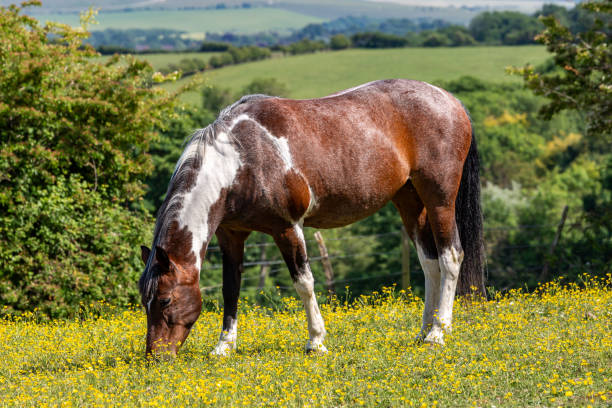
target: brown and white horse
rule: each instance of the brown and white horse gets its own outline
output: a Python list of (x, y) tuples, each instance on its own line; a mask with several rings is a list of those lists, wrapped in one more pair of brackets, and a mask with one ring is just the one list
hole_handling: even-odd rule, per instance
[(225, 355), (237, 346), (237, 304), (243, 267), (244, 242), (252, 230), (270, 234), (281, 251), (306, 311), (309, 336), (307, 350), (326, 351), (323, 341), (326, 332), (313, 289), (314, 281), (308, 261), (303, 227), (332, 228), (347, 225), (369, 216), (391, 201), (395, 204), (414, 243), (425, 275), (426, 295), (420, 338), (426, 342), (443, 343), (443, 332), (451, 329), (453, 302), (458, 281), (463, 292), (474, 290), (483, 292), (482, 225), (477, 151), (469, 116), (461, 103), (446, 91), (423, 82), (397, 79), (372, 82), (319, 99), (294, 100), (258, 95), (246, 96), (222, 111), (216, 121), (193, 135), (178, 162), (168, 188), (167, 196), (158, 214), (152, 250), (142, 246), (142, 257), (146, 265), (139, 284), (147, 315), (147, 353), (165, 351), (176, 353), (200, 314), (202, 301), (199, 286), (199, 273), (210, 239), (216, 233), (223, 255), (223, 282), (224, 314), (220, 339), (212, 353)]

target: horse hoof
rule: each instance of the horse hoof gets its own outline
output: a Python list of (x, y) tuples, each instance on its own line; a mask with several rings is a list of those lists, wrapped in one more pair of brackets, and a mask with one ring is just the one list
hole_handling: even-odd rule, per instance
[(429, 344), (442, 345), (442, 347), (445, 343), (444, 340), (444, 336), (442, 330), (433, 328), (429, 333), (424, 339), (423, 342)]
[(231, 348), (229, 344), (220, 344), (215, 347), (210, 353), (211, 356), (219, 356), (226, 357), (230, 355), (232, 350), (232, 346)]
[(328, 349), (321, 343), (311, 343), (309, 340), (308, 342), (305, 349), (307, 354), (313, 353), (320, 354), (326, 354), (328, 353)]

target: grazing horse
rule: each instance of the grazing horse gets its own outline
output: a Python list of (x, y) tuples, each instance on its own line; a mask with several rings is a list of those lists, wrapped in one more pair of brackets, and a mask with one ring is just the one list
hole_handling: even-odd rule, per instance
[(253, 230), (271, 235), (281, 252), (306, 311), (309, 337), (306, 350), (326, 351), (323, 341), (326, 332), (314, 291), (314, 281), (308, 261), (303, 227), (332, 228), (354, 223), (374, 213), (390, 201), (394, 203), (416, 247), (425, 276), (425, 303), (420, 339), (426, 342), (443, 344), (444, 331), (451, 330), (452, 309), (457, 283), (464, 294), (471, 289), (484, 293), (482, 225), (477, 151), (469, 116), (462, 104), (448, 92), (424, 82), (397, 79), (376, 81), (317, 99), (295, 100), (259, 95), (246, 96), (222, 111), (215, 122), (194, 134), (179, 159), (157, 218), (152, 249), (141, 247), (146, 266), (138, 284), (147, 315), (146, 353), (165, 351), (175, 354), (200, 314), (202, 302), (199, 287), (199, 274), (210, 239), (216, 233), (223, 257), (223, 287), (224, 311), (221, 337), (212, 354), (225, 355), (237, 346), (237, 305), (243, 269), (244, 242)]

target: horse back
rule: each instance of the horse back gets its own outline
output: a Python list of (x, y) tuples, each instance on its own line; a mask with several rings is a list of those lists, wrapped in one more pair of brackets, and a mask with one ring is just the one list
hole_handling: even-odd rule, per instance
[(236, 123), (233, 133), (241, 143), (246, 166), (243, 172), (246, 184), (255, 185), (260, 194), (250, 193), (268, 209), (271, 203), (284, 210), (282, 217), (302, 222), (306, 225), (324, 228), (346, 225), (372, 214), (386, 204), (407, 181), (413, 172), (435, 172), (440, 163), (460, 169), (467, 152), (471, 130), (468, 118), (460, 102), (447, 92), (423, 82), (404, 80), (388, 80), (373, 82), (323, 98), (300, 100), (256, 97), (233, 108), (229, 119)]

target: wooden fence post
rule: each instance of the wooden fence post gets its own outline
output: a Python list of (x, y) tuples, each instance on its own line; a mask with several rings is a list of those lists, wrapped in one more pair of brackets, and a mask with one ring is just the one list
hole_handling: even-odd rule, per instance
[(402, 274), (402, 289), (407, 290), (410, 288), (410, 239), (408, 234), (404, 226), (402, 224), (401, 231), (401, 246)]
[(260, 243), (261, 247), (260, 248), (260, 254), (259, 259), (262, 264), (260, 268), (259, 280), (257, 290), (258, 294), (265, 286), (265, 281), (269, 273), (270, 265), (266, 264), (265, 262), (267, 258), (266, 251), (265, 239), (265, 235), (262, 234), (262, 238)]
[(314, 235), (318, 245), (321, 257), (321, 263), (322, 263), (326, 278), (326, 287), (329, 295), (335, 294), (334, 284), (333, 271), (331, 263), (329, 257), (328, 252), (326, 247), (321, 233), (318, 230)]
[(568, 206), (566, 204), (562, 213), (561, 219), (559, 224), (554, 238), (549, 249), (542, 271), (539, 277), (539, 282), (544, 282), (549, 279), (549, 273), (548, 269), (549, 267), (548, 263), (550, 258), (551, 258), (558, 243), (566, 220), (568, 210)]

